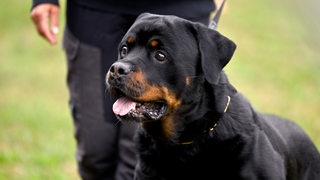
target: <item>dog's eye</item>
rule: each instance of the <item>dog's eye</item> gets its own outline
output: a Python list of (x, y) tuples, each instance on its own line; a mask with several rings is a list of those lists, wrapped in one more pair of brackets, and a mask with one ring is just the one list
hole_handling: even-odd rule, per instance
[(155, 58), (159, 61), (163, 61), (167, 60), (167, 58), (165, 54), (160, 51), (156, 51), (158, 52), (155, 52)]
[(124, 45), (124, 46), (121, 47), (120, 52), (120, 58), (122, 58), (126, 56), (128, 52), (128, 47)]

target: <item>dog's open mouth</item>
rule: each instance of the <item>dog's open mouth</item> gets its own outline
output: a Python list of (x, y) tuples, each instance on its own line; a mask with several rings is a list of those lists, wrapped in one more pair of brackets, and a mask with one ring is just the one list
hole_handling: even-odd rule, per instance
[(163, 117), (166, 111), (167, 107), (166, 103), (165, 103), (161, 101), (141, 102), (136, 102), (126, 97), (120, 97), (113, 105), (113, 111), (118, 118), (122, 120), (135, 121), (140, 122), (144, 122), (152, 120), (158, 120), (162, 117)]

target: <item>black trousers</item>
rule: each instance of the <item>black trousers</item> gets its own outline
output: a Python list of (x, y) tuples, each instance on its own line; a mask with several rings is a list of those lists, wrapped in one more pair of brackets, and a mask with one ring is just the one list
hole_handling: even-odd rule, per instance
[[(77, 141), (77, 158), (79, 174), (84, 179), (91, 179), (98, 180), (102, 179), (113, 180), (128, 180), (133, 178), (133, 172), (136, 161), (135, 149), (133, 141), (133, 137), (137, 125), (133, 124), (123, 124), (117, 121), (112, 111), (112, 104), (114, 101), (106, 91), (105, 82), (105, 76), (109, 67), (117, 58), (117, 50), (118, 44), (123, 36), (136, 18), (136, 16), (130, 15), (124, 15), (99, 11), (78, 6), (71, 3), (71, 1), (67, 1), (67, 21), (63, 41), (63, 45), (67, 58), (67, 80), (70, 96), (70, 108), (74, 122), (75, 128), (75, 137)], [(209, 16), (194, 20), (208, 24)]]

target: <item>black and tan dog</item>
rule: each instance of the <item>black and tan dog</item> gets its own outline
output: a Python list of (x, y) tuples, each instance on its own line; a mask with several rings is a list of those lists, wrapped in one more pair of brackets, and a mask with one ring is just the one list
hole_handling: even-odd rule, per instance
[(318, 151), (306, 134), (293, 123), (276, 116), (261, 114), (252, 107), (246, 98), (239, 93), (228, 81), (226, 74), (222, 70), (231, 58), (236, 47), (234, 43), (219, 33), (200, 24), (191, 22), (174, 16), (163, 16), (144, 13), (140, 15), (124, 37), (119, 47), (119, 59), (111, 66), (106, 78), (107, 86), (112, 95), (119, 99), (114, 103), (113, 110), (119, 120), (129, 122), (139, 122), (141, 126), (137, 133), (138, 162), (136, 170), (135, 179), (141, 180), (148, 179), (222, 179), (226, 180), (245, 179), (268, 179), (273, 180), (294, 179), (320, 179), (320, 156)]

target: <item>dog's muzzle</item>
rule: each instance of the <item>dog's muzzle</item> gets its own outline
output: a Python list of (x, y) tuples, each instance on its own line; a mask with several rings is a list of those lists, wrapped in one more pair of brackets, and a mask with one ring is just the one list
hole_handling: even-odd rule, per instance
[(162, 100), (154, 101), (139, 101), (139, 96), (143, 94), (144, 88), (141, 83), (136, 83), (131, 79), (134, 72), (133, 65), (123, 62), (115, 62), (110, 68), (107, 74), (106, 80), (107, 88), (111, 95), (117, 98), (116, 102), (113, 105), (113, 111), (117, 118), (124, 121), (128, 121), (145, 122), (149, 121), (158, 120), (166, 114), (167, 107), (166, 103)]

